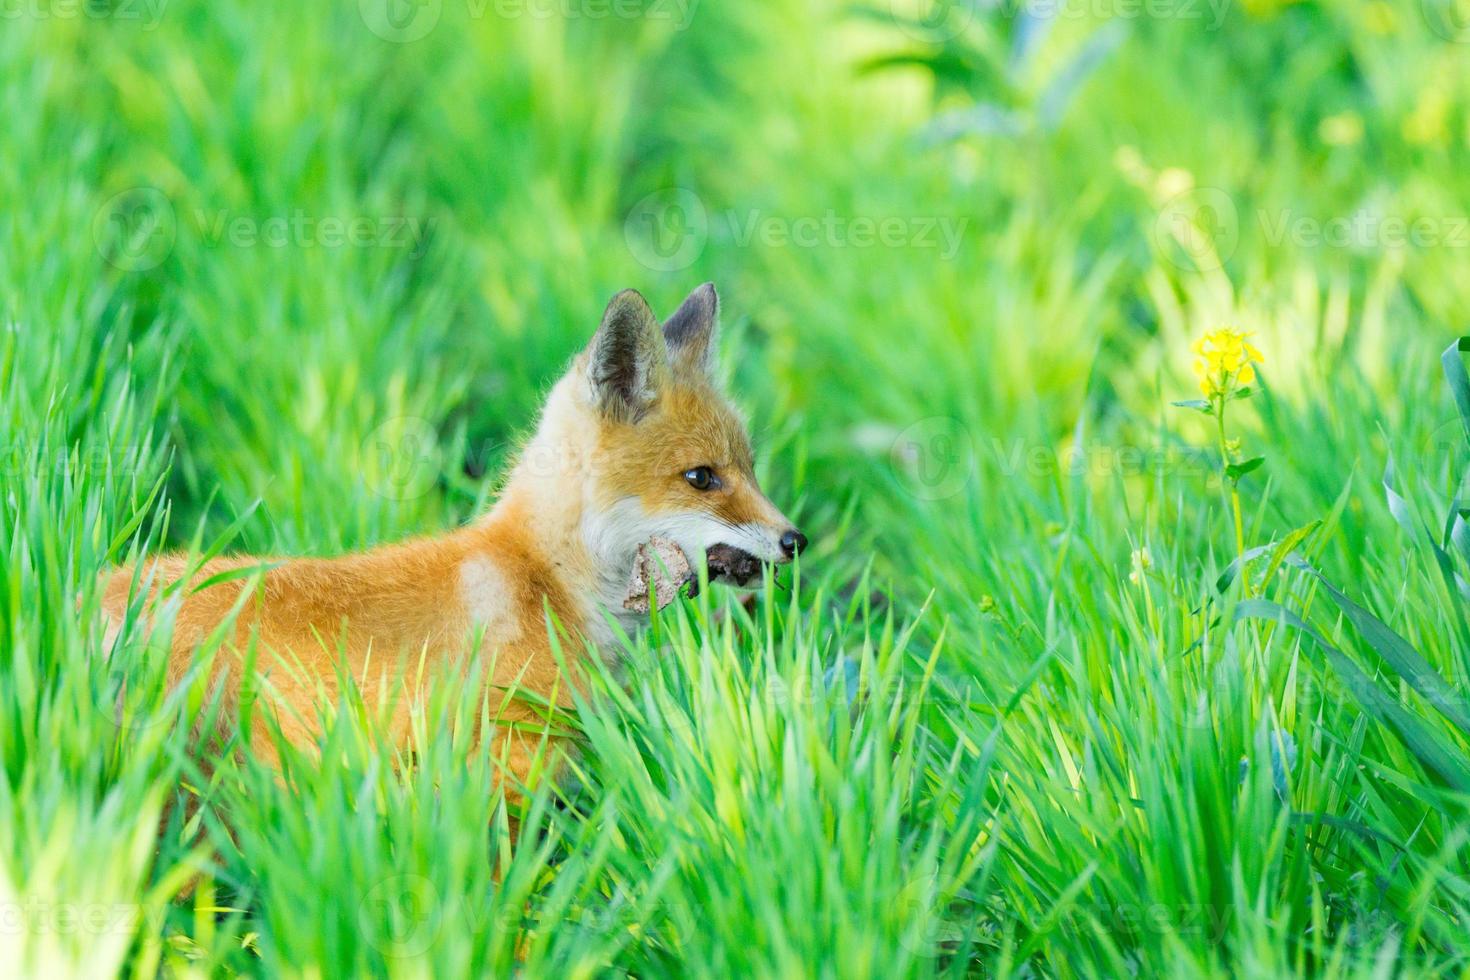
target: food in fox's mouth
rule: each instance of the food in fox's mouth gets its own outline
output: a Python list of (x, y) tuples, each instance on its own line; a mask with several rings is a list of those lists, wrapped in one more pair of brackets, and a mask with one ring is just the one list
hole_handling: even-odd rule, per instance
[[(687, 584), (690, 598), (696, 595), (699, 587), (698, 573), (680, 547), (669, 539), (656, 536), (639, 547), (631, 570), (627, 593), (623, 603), (625, 609), (646, 614), (650, 608), (649, 600), (650, 584), (658, 607), (662, 609), (671, 603)], [(710, 580), (720, 579), (744, 585), (761, 575), (762, 562), (752, 554), (731, 545), (717, 544), (707, 548), (706, 559)]]
[(761, 574), (761, 561), (753, 555), (741, 549), (725, 544), (715, 544), (708, 549), (706, 555), (707, 564), (711, 578), (722, 577), (743, 585)]
[(676, 543), (668, 539), (655, 536), (638, 548), (630, 577), (628, 592), (623, 604), (626, 609), (640, 613), (650, 612), (650, 583), (653, 587), (653, 596), (659, 609), (663, 609), (674, 600), (683, 586), (692, 582), (697, 589), (697, 576), (686, 556)]

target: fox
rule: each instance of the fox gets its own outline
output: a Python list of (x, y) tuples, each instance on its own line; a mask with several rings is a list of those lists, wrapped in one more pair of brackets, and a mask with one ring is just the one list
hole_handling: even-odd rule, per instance
[[(550, 389), (533, 430), (488, 510), (458, 529), (336, 557), (226, 556), (191, 566), (188, 557), (170, 553), (107, 573), (101, 599), (108, 645), (117, 642), (131, 605), (145, 619), (165, 601), (174, 603), (166, 676), (172, 686), (187, 676), (201, 643), (236, 616), (213, 667), (227, 718), (239, 704), (248, 644), (256, 644), (255, 670), (271, 696), (260, 700), (290, 745), (308, 750), (319, 733), (318, 697), (340, 697), (339, 676), (351, 676), (369, 708), (386, 707), (393, 741), (407, 743), (413, 707), (438, 677), (466, 677), (470, 659), (479, 656), (488, 689), (525, 692), (535, 698), (506, 697), (489, 707), (494, 731), (476, 733), (489, 743), (507, 799), (522, 798), (545, 735), (535, 730), (548, 704), (571, 708), (582, 656), (617, 661), (619, 629), (630, 636), (647, 617), (628, 608), (629, 575), (642, 548), (652, 540), (672, 541), (692, 564), (705, 556), (709, 582), (744, 587), (763, 574), (763, 567), (789, 563), (807, 546), (807, 538), (768, 498), (757, 482), (747, 425), (715, 378), (720, 299), (712, 283), (698, 286), (662, 324), (639, 291), (626, 289), (612, 297), (590, 341)], [(264, 711), (251, 712), (250, 751), (277, 768), (279, 762)], [(397, 691), (373, 673), (407, 657), (422, 666), (396, 672)], [(575, 641), (555, 651), (553, 623)], [(161, 589), (188, 577), (166, 600)]]

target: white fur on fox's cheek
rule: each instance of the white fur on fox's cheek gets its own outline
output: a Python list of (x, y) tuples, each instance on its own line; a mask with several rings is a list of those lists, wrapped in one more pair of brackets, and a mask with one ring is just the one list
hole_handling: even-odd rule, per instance
[(639, 546), (655, 535), (669, 538), (678, 544), (693, 563), (712, 545), (725, 544), (739, 548), (765, 561), (778, 561), (784, 558), (776, 531), (761, 524), (729, 524), (701, 511), (691, 511), (648, 514), (636, 498), (629, 497), (618, 501), (609, 508), (584, 522), (584, 530), (589, 548), (601, 561), (624, 567), (620, 574), (625, 574)]

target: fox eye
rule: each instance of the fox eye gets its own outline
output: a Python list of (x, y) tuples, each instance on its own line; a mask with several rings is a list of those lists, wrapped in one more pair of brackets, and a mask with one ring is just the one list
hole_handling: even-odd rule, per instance
[(708, 466), (700, 466), (685, 471), (683, 476), (687, 483), (696, 490), (703, 491), (711, 490), (720, 486), (720, 481)]

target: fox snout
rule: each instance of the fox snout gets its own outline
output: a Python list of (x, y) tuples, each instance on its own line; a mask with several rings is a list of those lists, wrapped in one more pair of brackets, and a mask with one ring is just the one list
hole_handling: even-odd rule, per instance
[(781, 535), (780, 544), (788, 562), (790, 560), (807, 547), (808, 539), (798, 528), (791, 527)]
[[(760, 577), (763, 559), (732, 545), (720, 543), (710, 546), (706, 551), (706, 560), (712, 578), (738, 585), (744, 585)], [(770, 564), (783, 564), (791, 562), (806, 545), (807, 540), (804, 534), (794, 527), (788, 527), (779, 537), (780, 555), (771, 560)]]

